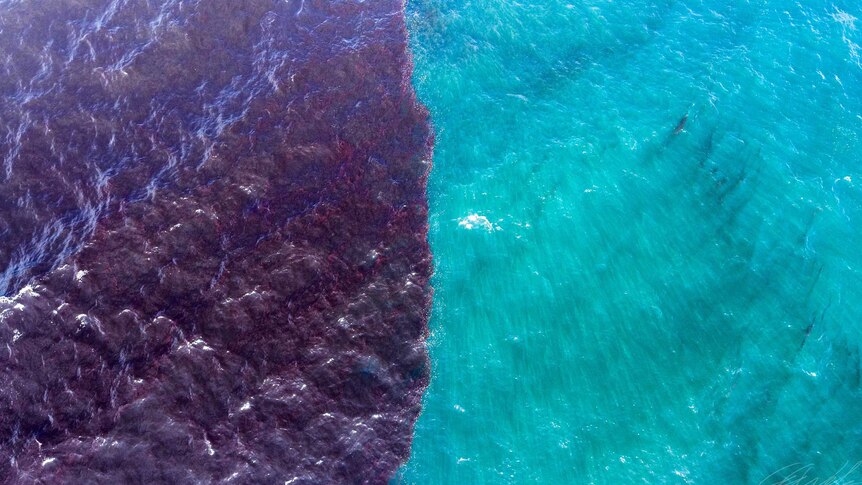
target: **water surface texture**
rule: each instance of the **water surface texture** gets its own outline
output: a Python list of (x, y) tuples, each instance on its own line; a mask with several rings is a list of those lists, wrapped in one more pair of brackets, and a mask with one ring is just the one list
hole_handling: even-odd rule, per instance
[(429, 183), (435, 298), (431, 327), (432, 380), (417, 427), (411, 459), (396, 481), (409, 484), (720, 483), (833, 483), (862, 479), (855, 467), (862, 459), (862, 389), (860, 385), (862, 274), (862, 95), (862, 12), (857, 2), (809, 0), (799, 2), (480, 0), (411, 0), (407, 19), (415, 63), (414, 81), (421, 100), (429, 106), (436, 131), (435, 166)]
[(425, 182), (430, 166), (430, 134), (426, 113), (413, 96), (402, 1), (351, 1), (329, 0), (0, 0), (0, 427), (0, 483), (139, 484), (235, 483), (240, 484), (386, 483), (407, 455), (429, 368), (425, 345), (431, 274)]

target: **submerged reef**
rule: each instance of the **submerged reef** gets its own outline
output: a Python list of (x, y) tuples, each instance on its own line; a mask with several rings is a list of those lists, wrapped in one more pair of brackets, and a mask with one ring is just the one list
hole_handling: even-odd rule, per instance
[(0, 295), (0, 406), (0, 483), (385, 483), (408, 456), (413, 427), (430, 374), (425, 342), (431, 293), (426, 190), (432, 141), (427, 112), (415, 99), (401, 0), (265, 0), (241, 3), (231, 0), (26, 0), (0, 2)]

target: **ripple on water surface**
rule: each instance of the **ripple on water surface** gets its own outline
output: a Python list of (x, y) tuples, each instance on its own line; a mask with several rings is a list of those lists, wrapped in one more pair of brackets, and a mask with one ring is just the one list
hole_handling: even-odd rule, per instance
[(427, 113), (413, 96), (401, 1), (260, 0), (252, 1), (0, 0), (0, 296), (0, 483), (384, 483), (408, 455), (413, 426), (429, 373), (425, 343), (430, 271), (425, 190), (431, 149)]
[(429, 183), (435, 298), (431, 330), (433, 377), (418, 424), (411, 460), (398, 478), (406, 483), (792, 483), (837, 477), (862, 479), (854, 464), (862, 460), (862, 390), (860, 384), (862, 253), (854, 249), (862, 243), (862, 189), (858, 163), (862, 142), (860, 6), (852, 2), (642, 2), (485, 1), (417, 0), (408, 4), (408, 23), (416, 65), (414, 80), (421, 99), (430, 108), (437, 133), (434, 170)]

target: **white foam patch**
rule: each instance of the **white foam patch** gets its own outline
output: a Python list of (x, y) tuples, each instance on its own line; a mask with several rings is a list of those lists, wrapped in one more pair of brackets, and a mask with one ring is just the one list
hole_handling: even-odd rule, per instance
[(40, 296), (31, 285), (27, 285), (19, 290), (15, 296), (9, 297), (0, 296), (0, 305), (5, 306), (11, 306), (20, 311), (25, 309), (25, 306), (18, 301), (20, 298), (29, 296), (35, 298)]
[(833, 19), (843, 27), (842, 39), (849, 49), (851, 58), (858, 66), (862, 67), (862, 56), (860, 56), (860, 46), (851, 39), (848, 32), (856, 32), (856, 23), (858, 19), (854, 16), (835, 7), (835, 11), (832, 15)]
[(39, 295), (31, 285), (28, 285), (19, 290), (18, 294), (15, 298), (22, 296), (38, 297)]
[(491, 223), (487, 217), (476, 214), (471, 214), (458, 220), (458, 225), (463, 228), (468, 230), (479, 229), (483, 229), (489, 232), (497, 231), (501, 230), (501, 226)]
[(855, 31), (855, 23), (858, 19), (854, 16), (837, 8), (838, 7), (832, 7), (836, 10), (832, 14), (832, 18), (844, 27)]

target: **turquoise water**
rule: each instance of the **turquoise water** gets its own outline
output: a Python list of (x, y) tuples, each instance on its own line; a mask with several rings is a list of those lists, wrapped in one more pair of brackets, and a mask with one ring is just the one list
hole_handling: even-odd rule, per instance
[[(412, 458), (394, 482), (411, 484), (568, 483), (847, 483), (862, 480), (862, 368), (862, 59), (862, 6), (852, 1), (702, 1), (410, 0), (408, 12), (418, 94), (432, 112), (437, 134), (434, 170), (430, 179), (431, 243), (437, 261), (431, 343), (433, 378), (416, 431)], [(686, 113), (683, 131), (673, 133)]]

